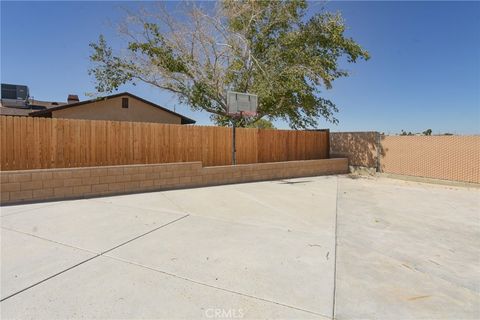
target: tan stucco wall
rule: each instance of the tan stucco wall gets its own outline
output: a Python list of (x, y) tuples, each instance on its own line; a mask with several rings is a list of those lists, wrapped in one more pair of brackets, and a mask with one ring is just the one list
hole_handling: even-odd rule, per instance
[[(129, 96), (121, 96), (105, 100), (101, 100), (83, 105), (54, 111), (52, 113), (52, 118), (82, 119), (95, 120), (111, 120), (122, 121), (145, 122), (165, 123), (172, 124), (181, 124), (181, 118), (145, 103)], [(122, 108), (122, 98), (124, 97), (129, 99), (129, 108)]]

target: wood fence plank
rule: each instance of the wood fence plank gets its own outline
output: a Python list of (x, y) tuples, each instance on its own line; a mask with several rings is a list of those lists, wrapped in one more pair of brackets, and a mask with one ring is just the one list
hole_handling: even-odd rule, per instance
[[(4, 151), (6, 150), (7, 142), (7, 117), (1, 117), (0, 121), (1, 139), (1, 150)], [(8, 170), (9, 167), (7, 155), (7, 154), (3, 152), (0, 154), (1, 164), (1, 168), (4, 170)]]
[(41, 149), (40, 149), (43, 144), (43, 134), (41, 137), (40, 132), (40, 118), (34, 118), (33, 125), (32, 139), (31, 141), (33, 142), (32, 151), (33, 152), (32, 163), (30, 167), (31, 168), (33, 169), (42, 167), (41, 158)]
[[(1, 136), (0, 144), (1, 157), (0, 166), (2, 170), (15, 170), (39, 168), (53, 168), (129, 164), (201, 161), (204, 166), (230, 165), (232, 161), (232, 128), (205, 126), (186, 126), (149, 123), (83, 120), (1, 116)], [(328, 132), (324, 131), (269, 130), (237, 128), (237, 164), (324, 158), (328, 156)]]

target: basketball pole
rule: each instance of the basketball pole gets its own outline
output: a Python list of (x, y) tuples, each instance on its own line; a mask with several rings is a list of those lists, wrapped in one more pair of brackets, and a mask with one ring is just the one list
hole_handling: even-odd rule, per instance
[(235, 165), (236, 165), (236, 119), (233, 119), (233, 124), (232, 145), (232, 164)]
[[(232, 128), (233, 132), (232, 133), (232, 164), (235, 165), (237, 164), (236, 157), (236, 122), (237, 120), (234, 116), (232, 122), (233, 123)], [(240, 119), (242, 119), (242, 111), (240, 111)]]
[(257, 107), (258, 101), (258, 96), (253, 94), (236, 92), (234, 91), (227, 91), (227, 99), (226, 110), (227, 114), (231, 116), (232, 126), (232, 165), (237, 165), (236, 150), (236, 128), (238, 124), (237, 122), (238, 120), (243, 121), (243, 111), (248, 115), (256, 114)]

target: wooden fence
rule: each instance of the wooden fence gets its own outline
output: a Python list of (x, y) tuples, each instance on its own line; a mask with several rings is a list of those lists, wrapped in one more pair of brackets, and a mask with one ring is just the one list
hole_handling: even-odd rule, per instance
[[(99, 166), (108, 165), (164, 163), (178, 162), (201, 161), (206, 166), (230, 165), (232, 161), (232, 128), (201, 126), (171, 125), (148, 123), (108, 121), (100, 121), (0, 116), (1, 140), (0, 150), (1, 160), (1, 170), (10, 170)], [(237, 164), (328, 158), (329, 146), (329, 131), (301, 131), (279, 130), (237, 129)]]

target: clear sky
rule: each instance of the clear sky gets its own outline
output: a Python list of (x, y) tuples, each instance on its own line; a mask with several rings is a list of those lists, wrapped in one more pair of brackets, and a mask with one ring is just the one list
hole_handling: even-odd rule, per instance
[[(371, 61), (342, 66), (353, 74), (349, 77), (337, 80), (333, 89), (325, 92), (325, 96), (332, 99), (338, 106), (340, 111), (337, 116), (340, 122), (337, 126), (320, 120), (319, 127), (339, 131), (376, 130), (388, 133), (398, 133), (402, 129), (416, 133), (431, 128), (436, 133), (449, 132), (463, 134), (480, 134), (480, 2), (341, 2), (314, 2), (310, 4), (309, 15), (324, 7), (328, 10), (342, 12), (348, 26), (347, 35), (352, 37), (372, 54)], [(150, 3), (108, 2), (9, 2), (1, 1), (1, 82), (29, 85), (30, 93), (37, 99), (64, 101), (69, 93), (79, 94), (80, 99), (86, 99), (85, 93), (94, 92), (93, 79), (87, 73), (89, 66), (89, 43), (96, 40), (101, 32), (107, 39), (116, 42), (115, 28), (111, 25), (124, 15), (122, 7), (135, 8)], [(126, 86), (120, 91), (128, 91), (193, 118), (200, 124), (209, 124), (208, 114), (190, 111), (188, 107), (178, 103), (175, 97), (148, 86)], [(286, 123), (276, 122), (277, 127), (286, 127)]]

